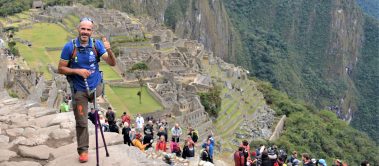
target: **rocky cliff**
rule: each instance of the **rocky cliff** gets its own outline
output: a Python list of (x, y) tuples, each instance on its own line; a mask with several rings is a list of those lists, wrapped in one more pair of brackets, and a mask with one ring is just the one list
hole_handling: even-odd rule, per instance
[(118, 0), (112, 0), (105, 2), (105, 8), (113, 8), (130, 13), (133, 13), (138, 16), (147, 15), (154, 18), (158, 23), (165, 24), (172, 28), (179, 37), (197, 40), (203, 44), (208, 49), (214, 52), (218, 56), (229, 62), (245, 64), (247, 67), (248, 63), (237, 53), (241, 48), (241, 43), (239, 39), (239, 34), (234, 32), (232, 25), (225, 8), (221, 1), (217, 0), (208, 0), (210, 1), (202, 0), (142, 0), (138, 1), (134, 0), (128, 0), (124, 1)]

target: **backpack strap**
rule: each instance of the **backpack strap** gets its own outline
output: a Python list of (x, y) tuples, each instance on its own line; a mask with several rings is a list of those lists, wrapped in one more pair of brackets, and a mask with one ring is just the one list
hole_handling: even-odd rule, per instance
[[(69, 66), (71, 65), (71, 62), (74, 62), (77, 55), (77, 48), (76, 39), (72, 39), (73, 49), (72, 53), (70, 57)], [(100, 62), (100, 56), (98, 54), (96, 47), (96, 39), (92, 38), (93, 45), (92, 46), (92, 50), (96, 57), (97, 62)]]

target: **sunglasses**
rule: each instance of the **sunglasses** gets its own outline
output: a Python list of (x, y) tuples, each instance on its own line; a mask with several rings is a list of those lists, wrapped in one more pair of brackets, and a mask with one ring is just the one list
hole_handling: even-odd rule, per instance
[(93, 23), (93, 20), (90, 18), (86, 17), (83, 18), (82, 19), (81, 17), (80, 22), (85, 21), (91, 21), (89, 22)]

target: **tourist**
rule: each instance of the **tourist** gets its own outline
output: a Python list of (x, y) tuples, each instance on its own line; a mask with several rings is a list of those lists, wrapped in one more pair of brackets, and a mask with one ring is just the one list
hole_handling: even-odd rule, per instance
[(200, 155), (200, 160), (203, 161), (207, 162), (211, 162), (211, 159), (209, 155), (209, 145), (205, 143), (202, 145), (202, 149)]
[[(72, 91), (74, 103), (74, 112), (76, 124), (77, 151), (79, 155), (79, 161), (83, 163), (88, 161), (89, 136), (88, 131), (88, 112), (87, 114), (88, 106), (88, 102), (92, 102), (98, 96), (102, 95), (102, 77), (99, 68), (99, 62), (101, 57), (108, 65), (115, 66), (116, 62), (115, 57), (111, 49), (110, 44), (103, 36), (102, 41), (91, 38), (93, 31), (93, 26), (94, 22), (88, 18), (81, 18), (78, 28), (78, 37), (71, 41), (67, 42), (62, 51), (58, 67), (58, 72), (61, 74), (67, 75)], [(89, 91), (96, 89), (97, 96), (95, 98), (93, 94), (94, 93), (88, 94), (87, 87), (85, 81), (87, 80)]]
[(121, 118), (123, 125), (126, 121), (129, 125), (131, 120), (129, 114), (128, 116), (126, 112), (123, 112), (123, 116), (122, 114)]
[(162, 125), (159, 129), (158, 133), (157, 134), (159, 138), (162, 136), (164, 136), (165, 142), (167, 142), (168, 136), (166, 132), (167, 131), (165, 131), (163, 126)]
[(197, 143), (198, 139), (198, 132), (191, 127), (187, 130), (189, 130), (188, 135), (190, 136), (194, 143)]
[(166, 152), (166, 146), (167, 148), (165, 138), (163, 135), (159, 137), (159, 139), (156, 144), (156, 150), (157, 152), (160, 151)]
[(195, 154), (195, 150), (194, 143), (191, 138), (190, 136), (185, 142), (185, 144), (183, 148), (182, 158), (186, 159), (191, 160), (194, 158)]
[(246, 153), (246, 149), (242, 146), (240, 146), (236, 152), (235, 152), (233, 156), (234, 156), (234, 160), (235, 166), (245, 166), (247, 162), (247, 158), (248, 154)]
[(123, 128), (122, 131), (123, 136), (124, 140), (124, 144), (128, 144), (129, 147), (131, 144), (130, 134), (131, 128), (130, 129), (129, 124), (128, 122), (124, 122)]
[(314, 165), (311, 161), (310, 155), (306, 153), (303, 153), (302, 156), (303, 166), (314, 166)]
[(171, 129), (172, 137), (173, 138), (175, 142), (179, 142), (180, 140), (179, 141), (181, 134), (182, 136), (182, 129), (180, 128), (178, 123), (176, 123), (174, 127)]
[(213, 163), (214, 151), (215, 141), (213, 136), (213, 132), (210, 133), (212, 134), (208, 136), (207, 143), (209, 146), (209, 152), (210, 162)]
[(115, 114), (110, 106), (109, 108), (108, 106), (108, 109), (106, 113), (106, 118), (108, 122), (109, 126), (109, 128), (110, 132), (114, 132), (119, 133), (119, 129), (117, 125), (116, 124)]
[(136, 121), (136, 131), (141, 132), (142, 132), (142, 130), (144, 126), (144, 118), (140, 115), (142, 114), (137, 114)]
[(180, 148), (179, 143), (175, 141), (175, 137), (174, 139), (173, 137), (170, 143), (170, 147), (171, 153), (175, 153), (176, 155), (176, 156), (180, 157), (181, 156), (181, 152)]
[(139, 133), (138, 132), (135, 136), (135, 138), (132, 142), (134, 146), (138, 148), (142, 151), (145, 151), (145, 148), (150, 144), (142, 144), (142, 140), (140, 139), (142, 139), (142, 135)]
[(66, 99), (65, 101), (61, 103), (60, 108), (60, 112), (69, 112), (69, 107), (68, 102)]

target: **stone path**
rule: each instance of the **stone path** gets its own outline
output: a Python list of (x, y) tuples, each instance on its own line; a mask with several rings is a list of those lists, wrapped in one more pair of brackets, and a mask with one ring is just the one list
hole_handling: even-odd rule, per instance
[[(77, 159), (75, 136), (75, 123), (73, 112), (61, 113), (57, 113), (52, 109), (25, 103), (32, 103), (29, 101), (25, 101), (9, 97), (5, 91), (1, 90), (0, 93), (0, 166), (14, 165), (25, 166), (41, 165), (56, 166), (78, 165), (82, 166), (87, 165), (95, 165), (95, 145), (94, 126), (90, 123), (89, 127), (90, 135), (90, 161), (85, 164), (80, 164)], [(125, 163), (132, 165), (167, 165), (161, 160), (148, 159), (147, 154), (143, 153), (134, 147), (130, 147), (123, 144), (123, 138), (120, 134), (105, 132), (105, 137), (110, 153), (110, 157), (105, 157), (102, 142), (100, 145), (100, 165), (125, 165)]]

